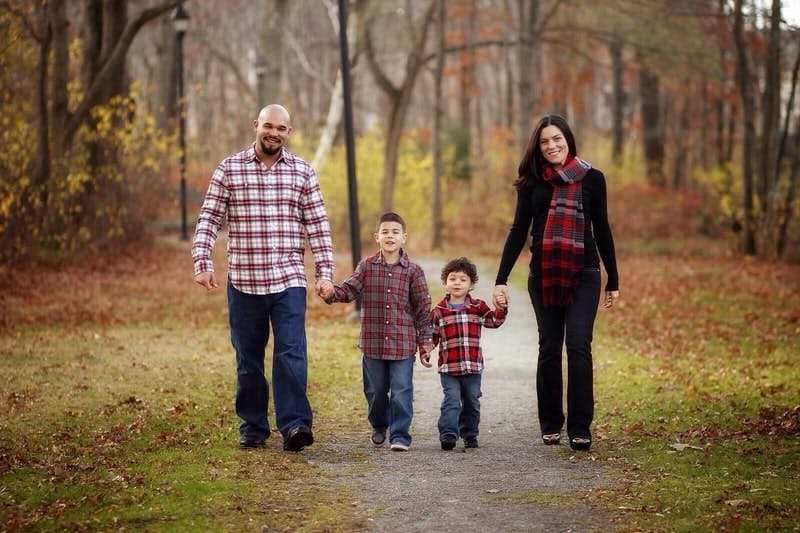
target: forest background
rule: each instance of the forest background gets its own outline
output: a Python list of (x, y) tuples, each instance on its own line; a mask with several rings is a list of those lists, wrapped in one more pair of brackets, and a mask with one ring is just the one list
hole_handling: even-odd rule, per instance
[[(513, 213), (516, 166), (537, 118), (548, 111), (565, 114), (577, 135), (579, 153), (607, 174), (610, 210), (622, 275), (621, 307), (598, 325), (597, 348), (620, 365), (619, 374), (598, 377), (598, 393), (611, 415), (597, 429), (599, 459), (623, 470), (623, 487), (595, 497), (598, 505), (622, 511), (629, 528), (679, 529), (700, 523), (709, 529), (798, 526), (800, 518), (796, 489), (800, 411), (796, 355), (800, 349), (800, 241), (798, 227), (800, 29), (785, 19), (787, 2), (663, 0), (358, 0), (347, 2), (359, 220), (359, 247), (370, 252), (373, 221), (386, 208), (401, 212), (409, 223), (411, 253), (441, 258), (468, 253), (482, 264), (482, 280), (490, 280)], [(350, 267), (351, 238), (337, 3), (329, 0), (185, 1), (189, 27), (180, 39), (173, 24), (178, 0), (0, 1), (0, 278), (0, 353), (4, 359), (0, 451), (2, 518), (6, 529), (67, 525), (102, 528), (165, 521), (175, 524), (239, 524), (253, 475), (269, 478), (278, 525), (301, 520), (311, 530), (364, 522), (345, 500), (318, 487), (310, 497), (280, 477), (295, 460), (277, 458), (246, 472), (230, 445), (229, 366), (228, 353), (222, 303), (205, 298), (191, 285), (191, 265), (182, 225), (181, 182), (185, 183), (189, 235), (211, 173), (221, 159), (253, 142), (252, 121), (264, 103), (281, 102), (293, 113), (291, 148), (317, 168), (334, 232), (339, 279)], [(328, 344), (353, 335), (323, 321), (343, 313), (311, 303), (310, 319)], [(208, 445), (215, 479), (190, 451)], [(338, 386), (320, 377), (313, 395)], [(677, 454), (658, 462), (666, 442)], [(344, 410), (338, 423), (347, 426), (354, 413)], [(314, 405), (336, 412), (320, 398)]]
[[(565, 114), (576, 132), (580, 153), (608, 174), (612, 194), (621, 187), (644, 185), (698, 198), (697, 230), (730, 241), (733, 250), (762, 257), (797, 260), (799, 147), (797, 89), (800, 44), (798, 28), (783, 20), (781, 2), (620, 0), (601, 3), (557, 0), (358, 1), (347, 4), (360, 236), (368, 242), (371, 223), (380, 211), (394, 209), (407, 215), (413, 233), (426, 235), (429, 247), (437, 249), (456, 223), (484, 242), (496, 242), (507, 231), (516, 165), (535, 121), (547, 111)], [(295, 129), (292, 148), (313, 162), (319, 173), (339, 245), (350, 243), (337, 3), (331, 1), (185, 2), (190, 26), (178, 41), (172, 17), (179, 2), (109, 0), (16, 2), (1, 1), (2, 53), (0, 134), (6, 148), (0, 156), (0, 261), (5, 264), (31, 255), (72, 253), (131, 241), (157, 226), (196, 216), (198, 204), (216, 162), (252, 142), (252, 120), (263, 103), (282, 102), (292, 113)], [(466, 216), (476, 205), (493, 206), (481, 216)], [(187, 217), (182, 216), (181, 199), (187, 202)], [(182, 177), (188, 192), (179, 194)]]

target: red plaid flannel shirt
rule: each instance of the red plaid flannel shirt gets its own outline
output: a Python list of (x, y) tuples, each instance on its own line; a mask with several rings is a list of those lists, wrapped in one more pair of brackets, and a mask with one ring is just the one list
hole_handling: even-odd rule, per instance
[(439, 345), (438, 372), (456, 376), (481, 373), (483, 366), (483, 356), (480, 342), (482, 327), (497, 328), (504, 323), (507, 313), (506, 309), (500, 308), (493, 310), (484, 301), (468, 295), (462, 307), (454, 309), (449, 306), (449, 294), (438, 303), (432, 312), (433, 336), (433, 345)]
[(306, 287), (304, 256), (307, 236), (313, 254), (317, 279), (332, 280), (334, 267), (333, 250), (329, 223), (316, 174), (310, 165), (284, 148), (279, 159), (269, 169), (256, 157), (254, 145), (246, 150), (226, 158), (219, 164), (212, 177), (198, 219), (192, 249), (195, 275), (214, 270), (211, 255), (223, 218), (227, 215), (228, 229), (228, 274), (234, 287), (243, 292), (253, 294), (271, 294), (283, 291), (290, 287)]
[(334, 295), (327, 302), (351, 302), (361, 295), (361, 326), (359, 346), (366, 357), (377, 359), (392, 360), (404, 359), (415, 354), (419, 346), (430, 343), (431, 337), (430, 312), (431, 300), (425, 276), (421, 267), (409, 259), (402, 249), (399, 261), (393, 264), (386, 264), (380, 252), (359, 262), (354, 273), (341, 283), (335, 285)]

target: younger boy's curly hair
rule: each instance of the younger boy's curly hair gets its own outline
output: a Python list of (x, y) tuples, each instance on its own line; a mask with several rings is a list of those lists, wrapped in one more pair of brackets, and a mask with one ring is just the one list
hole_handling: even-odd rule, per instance
[(458, 257), (460, 258), (453, 259), (446, 263), (442, 270), (441, 275), (442, 283), (446, 283), (448, 275), (453, 272), (462, 272), (468, 275), (473, 285), (478, 281), (478, 275), (476, 266), (465, 257)]

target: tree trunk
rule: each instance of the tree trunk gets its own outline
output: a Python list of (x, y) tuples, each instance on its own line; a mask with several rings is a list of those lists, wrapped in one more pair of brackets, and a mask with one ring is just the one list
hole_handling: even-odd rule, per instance
[(49, 199), (49, 185), (51, 174), (51, 165), (50, 128), (48, 108), (48, 89), (47, 84), (49, 68), (48, 69), (53, 34), (50, 27), (48, 8), (47, 3), (41, 3), (37, 5), (36, 11), (40, 25), (39, 58), (37, 66), (37, 113), (39, 126), (37, 130), (37, 151), (38, 157), (35, 158), (35, 173), (34, 182), (38, 192), (39, 204), (35, 210), (36, 214), (37, 227), (41, 228), (43, 216), (47, 211)]
[(747, 55), (747, 45), (744, 39), (744, 29), (743, 0), (736, 0), (734, 10), (734, 23), (733, 30), (737, 59), (737, 83), (743, 108), (743, 120), (744, 136), (742, 149), (743, 181), (743, 253), (751, 255), (756, 254), (755, 233), (753, 161), (753, 153), (756, 147), (755, 118), (755, 111), (753, 91), (753, 82)]
[(360, 38), (363, 42), (369, 67), (378, 86), (388, 98), (388, 114), (384, 152), (383, 178), (381, 194), (381, 207), (383, 211), (392, 211), (393, 198), (397, 167), (399, 145), (414, 87), (425, 60), (425, 47), (429, 27), (434, 17), (437, 0), (432, 0), (425, 11), (421, 23), (415, 25), (416, 33), (405, 61), (404, 75), (399, 86), (395, 86), (378, 64), (370, 29), (371, 17), (360, 15), (367, 9), (368, 3), (364, 0), (360, 0), (356, 6), (359, 13)]
[(51, 2), (50, 17), (51, 30), (53, 35), (53, 56), (51, 86), (52, 107), (51, 112), (52, 124), (59, 124), (59, 129), (50, 136), (50, 141), (63, 148), (69, 146), (65, 142), (67, 137), (63, 127), (70, 118), (68, 103), (68, 89), (70, 64), (69, 59), (69, 37), (68, 33), (69, 23), (66, 13), (66, 8), (64, 0), (55, 0)]
[(177, 121), (177, 84), (176, 37), (172, 21), (169, 17), (163, 17), (160, 26), (160, 35), (156, 53), (157, 57), (157, 82), (158, 86), (157, 93), (158, 111), (155, 115), (156, 123), (159, 129), (166, 130)]
[(616, 38), (609, 44), (609, 49), (612, 65), (612, 80), (613, 84), (612, 105), (612, 159), (615, 165), (619, 165), (623, 162), (624, 139), (624, 117), (625, 95), (623, 83), (623, 71), (624, 67), (623, 58), (623, 48), (621, 39)]
[(442, 149), (441, 145), (442, 129), (442, 121), (444, 112), (443, 105), (442, 85), (444, 72), (445, 54), (445, 33), (446, 29), (445, 20), (446, 11), (445, 0), (437, 0), (437, 55), (434, 73), (434, 82), (435, 86), (434, 93), (434, 113), (432, 131), (432, 144), (431, 149), (433, 157), (431, 197), (431, 246), (434, 251), (442, 248), (442, 218), (441, 214), (442, 206), (441, 192), (442, 168)]
[(646, 175), (647, 179), (650, 184), (662, 187), (666, 186), (666, 180), (663, 168), (665, 154), (664, 145), (664, 134), (661, 116), (660, 93), (660, 80), (658, 75), (651, 73), (648, 68), (643, 66), (640, 71), (641, 117), (642, 121)]
[(759, 234), (762, 245), (759, 247), (763, 254), (773, 258), (777, 257), (778, 239), (781, 193), (779, 189), (779, 156), (781, 65), (780, 47), (781, 35), (781, 0), (773, 0), (771, 13), (764, 90), (762, 100), (761, 174), (759, 195), (761, 202), (762, 217)]
[[(126, 24), (118, 39), (113, 43), (113, 48), (107, 51), (101, 58), (97, 73), (90, 86), (86, 86), (83, 97), (71, 113), (66, 113), (66, 83), (68, 79), (67, 73), (68, 43), (65, 29), (63, 43), (54, 38), (54, 101), (57, 96), (64, 99), (62, 118), (65, 118), (64, 122), (58, 121), (54, 115), (54, 123), (62, 125), (59, 131), (59, 146), (66, 148), (71, 145), (75, 134), (88, 118), (92, 108), (99, 103), (103, 103), (101, 96), (107, 93), (107, 88), (117, 83), (112, 79), (119, 74), (131, 44), (138, 33), (145, 24), (171, 10), (179, 4), (181, 0), (168, 0), (158, 5), (144, 10), (134, 19)], [(63, 70), (64, 74), (63, 79), (57, 75), (57, 70)], [(53, 4), (63, 4), (63, 0), (55, 0)], [(62, 53), (64, 57), (59, 61), (58, 53)]]
[(519, 108), (516, 113), (517, 119), (517, 140), (520, 150), (524, 149), (530, 136), (532, 127), (532, 119), (535, 115), (538, 96), (538, 73), (541, 67), (540, 63), (537, 25), (539, 17), (540, 5), (539, 0), (518, 0), (517, 70), (518, 82), (518, 98)]

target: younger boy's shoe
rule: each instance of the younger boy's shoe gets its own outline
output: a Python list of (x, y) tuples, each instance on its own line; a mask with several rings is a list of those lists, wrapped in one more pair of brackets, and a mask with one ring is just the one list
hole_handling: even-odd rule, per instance
[(457, 440), (454, 436), (450, 435), (443, 435), (440, 440), (441, 445), (441, 449), (447, 451), (451, 450), (455, 447)]
[(384, 428), (378, 429), (380, 428), (373, 428), (370, 440), (373, 445), (377, 447), (380, 447), (384, 445), (386, 440), (386, 429)]
[(478, 440), (476, 436), (469, 436), (471, 437), (466, 437), (464, 438), (464, 442), (465, 448), (477, 448), (479, 447), (478, 442)]
[(392, 443), (390, 447), (391, 451), (404, 452), (409, 450), (409, 445), (404, 444), (399, 442), (394, 442), (396, 443)]

